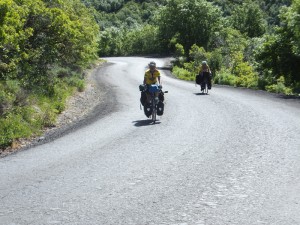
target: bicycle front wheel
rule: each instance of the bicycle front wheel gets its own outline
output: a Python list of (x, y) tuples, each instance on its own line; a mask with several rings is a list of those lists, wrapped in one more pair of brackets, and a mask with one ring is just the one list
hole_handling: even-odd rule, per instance
[(154, 99), (153, 98), (152, 105), (152, 122), (155, 123), (156, 119), (156, 113), (157, 115), (156, 106)]

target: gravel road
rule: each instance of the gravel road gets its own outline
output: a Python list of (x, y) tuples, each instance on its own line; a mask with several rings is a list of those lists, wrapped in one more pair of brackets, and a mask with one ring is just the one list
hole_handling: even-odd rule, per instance
[[(104, 98), (88, 119), (45, 143), (0, 159), (0, 225), (32, 225), (55, 224), (81, 225), (119, 224), (156, 225), (160, 224), (185, 225), (238, 225), (269, 224), (299, 225), (300, 221), (300, 103), (298, 99), (287, 99), (260, 91), (218, 86), (214, 87), (208, 95), (201, 95), (193, 83), (181, 81), (165, 75), (166, 71), (162, 70), (162, 79), (164, 90), (170, 91), (165, 96), (165, 113), (155, 125), (151, 124), (140, 109), (138, 85), (142, 82), (143, 74), (147, 64), (153, 58), (128, 57), (124, 58), (107, 58), (110, 64), (95, 71), (100, 83), (105, 85)], [(155, 59), (160, 69), (165, 66), (166, 59)]]

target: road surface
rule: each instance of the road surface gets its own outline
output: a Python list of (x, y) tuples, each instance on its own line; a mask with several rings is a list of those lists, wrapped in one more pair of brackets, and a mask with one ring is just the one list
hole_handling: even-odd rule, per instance
[[(112, 102), (112, 111), (93, 120), (93, 122), (48, 143), (34, 147), (0, 159), (0, 225), (44, 225), (48, 224), (71, 225), (113, 225), (118, 224), (157, 225), (167, 224), (178, 225), (252, 225), (256, 224), (289, 225), (300, 225), (300, 102), (295, 99), (286, 99), (260, 91), (215, 86), (208, 95), (199, 95), (199, 88), (192, 83), (166, 76), (165, 59), (128, 57), (124, 58), (108, 58), (109, 64), (96, 72), (100, 80), (110, 86), (109, 90), (116, 100)], [(144, 70), (151, 60), (155, 60), (162, 73), (162, 87), (170, 92), (165, 95), (165, 113), (155, 125), (151, 124), (140, 109), (138, 85), (142, 82)]]

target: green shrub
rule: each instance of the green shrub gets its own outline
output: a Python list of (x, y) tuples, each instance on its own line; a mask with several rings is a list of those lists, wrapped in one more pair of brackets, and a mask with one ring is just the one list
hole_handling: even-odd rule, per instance
[(20, 115), (9, 114), (6, 118), (1, 118), (0, 121), (1, 126), (0, 127), (0, 147), (2, 147), (10, 145), (14, 139), (17, 139), (23, 137), (28, 137), (32, 135), (32, 131), (30, 126), (28, 122), (24, 120), (24, 118)]
[(9, 113), (12, 109), (13, 111), (14, 106), (22, 105), (26, 105), (23, 103), (26, 102), (26, 97), (25, 93), (21, 88), (18, 81), (14, 80), (6, 80), (8, 81), (4, 81), (0, 82), (0, 116)]
[(222, 67), (223, 57), (221, 53), (220, 49), (217, 49), (212, 52), (210, 57), (209, 60), (210, 69), (212, 70), (213, 76), (215, 75), (217, 71), (220, 71)]
[(41, 101), (39, 105), (41, 110), (41, 112), (39, 118), (40, 122), (43, 126), (48, 127), (54, 126), (54, 125), (56, 121), (57, 115), (59, 112), (56, 108), (56, 102), (52, 102), (51, 99), (43, 98), (39, 100)]
[(235, 87), (236, 86), (251, 88), (257, 88), (258, 86), (258, 75), (254, 73), (250, 73), (252, 74), (243, 75), (239, 77), (238, 76), (235, 83)]
[[(78, 74), (72, 73), (71, 76), (65, 74), (63, 78), (59, 79), (59, 78), (52, 79), (53, 83), (49, 83), (47, 87), (38, 86), (29, 94), (22, 88), (17, 81), (12, 80), (0, 82), (0, 147), (6, 147), (12, 143), (16, 139), (29, 137), (38, 134), (43, 127), (50, 127), (55, 125), (56, 119), (58, 114), (65, 110), (66, 99), (73, 94), (77, 87), (78, 91), (83, 91), (85, 87), (85, 82)], [(65, 69), (64, 72), (69, 73)], [(64, 71), (58, 70), (62, 73)]]
[(0, 89), (0, 116), (4, 115), (5, 114), (9, 111), (12, 106), (13, 102), (11, 98), (11, 96), (7, 95), (7, 93), (2, 89)]
[(78, 79), (76, 85), (77, 89), (79, 92), (83, 92), (85, 89), (85, 81), (81, 79)]
[(83, 92), (85, 89), (85, 80), (79, 77), (78, 75), (75, 75), (71, 77), (65, 80), (65, 81), (68, 85), (72, 87), (76, 87), (79, 92)]
[(194, 78), (194, 74), (198, 74), (200, 70), (200, 68), (197, 62), (193, 61), (192, 62), (186, 63), (184, 63), (184, 69), (185, 69), (191, 73), (191, 77), (192, 75)]
[(277, 79), (277, 83), (275, 84), (270, 85), (266, 86), (266, 90), (270, 92), (277, 93), (281, 93), (287, 95), (291, 95), (292, 93), (292, 89), (288, 87), (285, 86), (285, 80), (283, 76), (281, 76)]
[(237, 77), (231, 74), (227, 71), (223, 71), (225, 70), (221, 71), (220, 73), (216, 74), (216, 75), (213, 79), (214, 83), (217, 84), (226, 85), (235, 86), (236, 84)]
[(183, 56), (179, 56), (179, 57), (171, 61), (172, 64), (175, 68), (175, 66), (179, 67), (183, 67), (184, 64), (187, 60), (187, 58)]
[(66, 77), (68, 77), (72, 75), (72, 73), (70, 69), (71, 68), (60, 68), (56, 71), (57, 77), (61, 78)]
[(15, 80), (7, 80), (6, 83), (6, 88), (7, 92), (15, 94), (19, 92), (21, 89), (19, 81)]
[(234, 56), (234, 62), (231, 73), (236, 76), (235, 86), (245, 87), (250, 88), (257, 88), (258, 86), (258, 74), (254, 71), (253, 67), (248, 63), (250, 62), (246, 62), (243, 60), (243, 56), (242, 53), (236, 53)]
[(189, 71), (183, 68), (181, 68), (176, 66), (174, 67), (173, 68), (172, 73), (178, 78), (184, 80), (188, 80), (193, 81), (195, 77), (195, 75)]
[(194, 64), (198, 67), (202, 66), (201, 65), (201, 62), (208, 59), (208, 54), (203, 47), (200, 47), (195, 44), (191, 47), (191, 48), (189, 52), (190, 59), (191, 58), (194, 62)]
[(49, 110), (44, 111), (42, 119), (42, 125), (46, 127), (50, 127), (54, 126), (56, 121), (57, 115), (53, 109), (52, 111), (50, 107)]

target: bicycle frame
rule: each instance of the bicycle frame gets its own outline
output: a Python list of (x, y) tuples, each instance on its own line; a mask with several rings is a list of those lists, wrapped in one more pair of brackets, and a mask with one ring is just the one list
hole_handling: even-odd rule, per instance
[(152, 110), (152, 114), (151, 119), (153, 123), (155, 123), (157, 114), (157, 105), (159, 100), (158, 99), (158, 95), (155, 94), (161, 91), (161, 90), (159, 86), (157, 85), (150, 85), (148, 89), (148, 91), (150, 94), (150, 101)]

